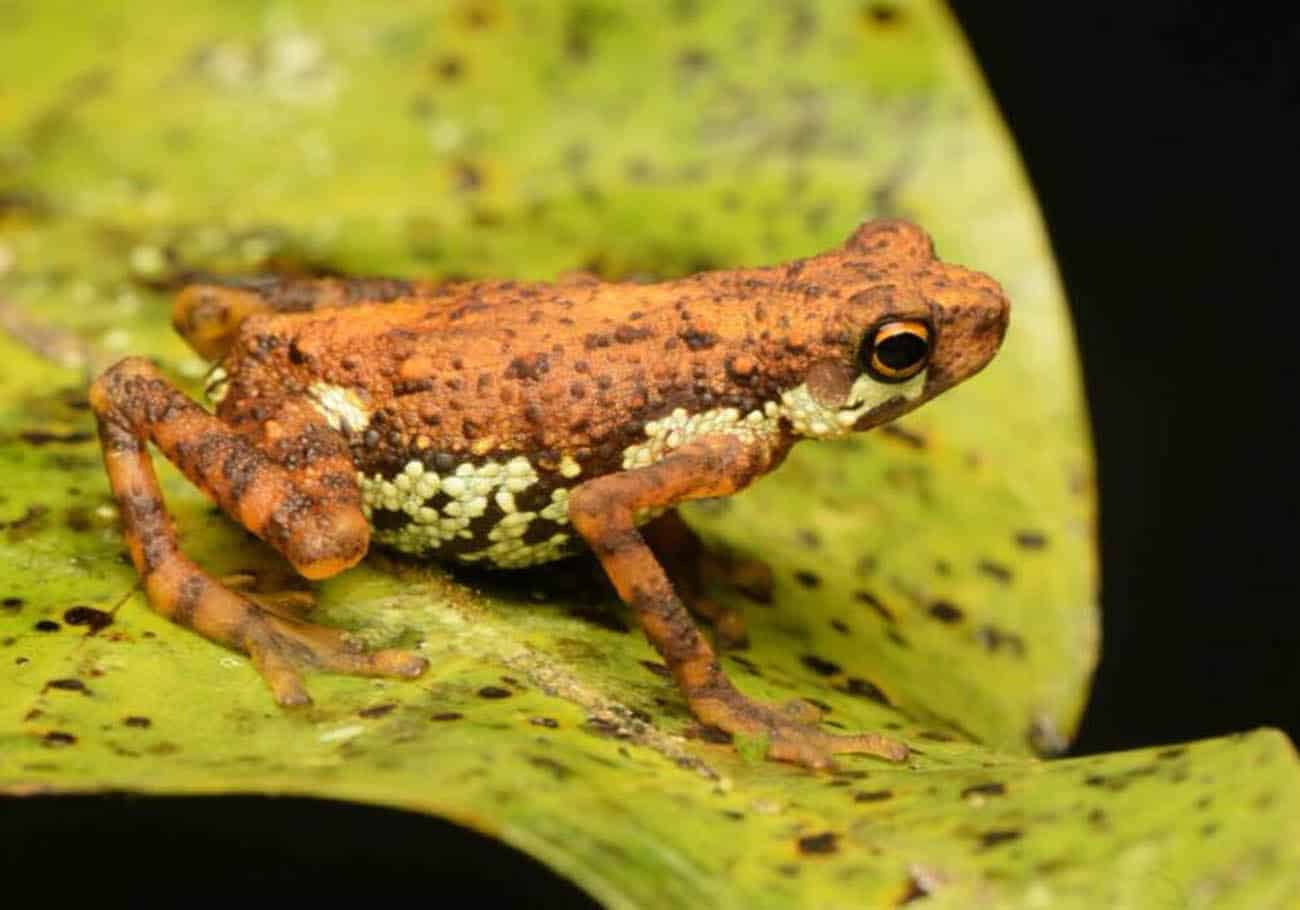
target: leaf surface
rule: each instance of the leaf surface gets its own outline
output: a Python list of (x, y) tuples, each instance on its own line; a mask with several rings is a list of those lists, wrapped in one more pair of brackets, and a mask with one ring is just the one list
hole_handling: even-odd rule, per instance
[[(16, 1), (0, 15), (0, 409), (0, 787), (8, 792), (291, 793), (380, 803), (446, 816), (530, 851), (612, 907), (897, 905), (924, 894), (934, 906), (1285, 906), (1300, 893), (1300, 787), (1290, 746), (1272, 731), (1183, 747), (1052, 762), (1077, 725), (1097, 651), (1091, 454), (1067, 314), (1031, 194), (953, 23), (935, 3), (664, 3), (651, 9), (612, 2), (451, 2), (423, 12), (395, 4), (115, 4)], [(746, 611), (752, 647), (723, 659), (738, 684), (755, 697), (814, 699), (844, 729), (889, 729), (919, 750), (905, 769), (851, 757), (831, 776), (766, 763), (702, 739), (656, 657), (585, 562), (525, 573), (474, 574), (376, 556), (314, 589), (321, 620), (355, 630), (373, 644), (418, 645), (434, 666), (415, 684), (313, 676), (313, 709), (278, 711), (247, 661), (170, 625), (147, 610), (116, 525), (83, 392), (92, 373), (126, 352), (148, 354), (191, 391), (206, 369), (169, 330), (170, 286), (192, 271), (547, 277), (585, 268), (609, 277), (661, 278), (697, 270), (783, 261), (834, 246), (867, 215), (907, 216), (932, 230), (942, 256), (998, 276), (1015, 304), (1005, 350), (985, 373), (888, 430), (836, 444), (800, 445), (783, 468), (738, 497), (694, 506), (687, 517), (714, 545), (767, 562), (777, 581), (770, 605), (721, 588), (719, 598)], [(307, 586), (165, 465), (159, 471), (187, 553), (216, 575), (245, 574), (262, 593)]]

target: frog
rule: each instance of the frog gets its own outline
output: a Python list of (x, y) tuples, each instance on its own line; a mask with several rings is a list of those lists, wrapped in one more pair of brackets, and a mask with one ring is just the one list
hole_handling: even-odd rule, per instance
[(866, 220), (833, 250), (775, 265), (706, 271), (658, 282), (608, 281), (577, 273), (548, 283), (493, 279), (442, 282), (375, 278), (202, 279), (181, 288), (174, 304), (173, 325), (198, 353), (214, 362), (205, 384), (211, 411), (188, 396), (147, 358), (125, 357), (94, 379), (89, 397), (126, 543), (151, 608), (172, 622), (247, 656), (282, 707), (311, 704), (303, 675), (308, 670), (409, 679), (425, 673), (429, 662), (413, 648), (366, 648), (355, 634), (318, 624), (211, 575), (184, 555), (153, 469), (150, 444), (233, 520), (274, 549), (307, 581), (325, 580), (359, 563), (374, 544), (410, 556), (512, 571), (591, 551), (656, 652), (696, 721), (737, 741), (764, 741), (768, 759), (827, 769), (845, 752), (903, 761), (908, 744), (879, 732), (831, 733), (809, 703), (770, 704), (747, 697), (723, 670), (718, 650), (692, 618), (693, 584), (674, 578), (662, 544), (682, 502), (731, 496), (779, 467), (798, 441), (836, 439), (890, 422), (976, 374), (995, 356), (1008, 328), (1010, 305), (1001, 285), (984, 273), (938, 259), (928, 233), (907, 220)]

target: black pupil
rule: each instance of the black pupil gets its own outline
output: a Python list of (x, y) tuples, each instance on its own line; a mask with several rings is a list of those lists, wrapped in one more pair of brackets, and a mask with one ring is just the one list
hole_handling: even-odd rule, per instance
[(903, 371), (916, 365), (927, 355), (928, 343), (921, 335), (911, 332), (899, 332), (879, 341), (875, 350), (875, 355), (879, 362), (890, 370)]

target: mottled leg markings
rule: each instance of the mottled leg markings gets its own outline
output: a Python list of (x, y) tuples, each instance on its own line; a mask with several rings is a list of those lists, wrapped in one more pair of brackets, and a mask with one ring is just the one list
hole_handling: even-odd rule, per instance
[(571, 522), (595, 552), (623, 600), (634, 610), (649, 641), (660, 652), (697, 719), (731, 734), (767, 737), (770, 757), (815, 768), (833, 767), (833, 753), (867, 753), (898, 761), (909, 755), (905, 744), (877, 734), (834, 735), (810, 725), (812, 708), (805, 704), (783, 707), (755, 703), (737, 690), (723, 672), (712, 648), (694, 625), (661, 566), (634, 524), (639, 510), (667, 507), (689, 499), (728, 495), (742, 488), (768, 467), (768, 452), (731, 435), (702, 436), (650, 466), (596, 478), (576, 488), (568, 499)]
[(311, 591), (292, 589), (268, 592), (251, 590), (256, 583), (256, 577), (241, 573), (221, 577), (218, 581), (221, 586), (248, 599), (267, 612), (292, 620), (304, 620), (316, 605), (316, 599)]
[(664, 568), (690, 612), (713, 626), (718, 648), (722, 650), (745, 648), (748, 642), (744, 618), (739, 611), (722, 605), (707, 594), (706, 576), (718, 576), (720, 564), (710, 556), (698, 537), (681, 518), (676, 510), (671, 510), (641, 527), (641, 532), (651, 550)]
[(249, 316), (261, 313), (290, 313), (349, 307), (413, 297), (428, 297), (449, 292), (452, 286), (381, 278), (352, 278), (298, 279), (270, 277), (261, 279), (214, 282), (208, 281), (189, 284), (180, 291), (173, 308), (173, 326), (197, 353), (211, 361), (219, 360), (234, 343), (240, 323)]
[[(148, 361), (130, 357), (109, 370), (91, 387), (91, 403), (96, 415), (110, 485), (120, 509), (132, 561), (141, 576), (150, 605), (158, 613), (217, 642), (247, 653), (283, 706), (311, 703), (298, 669), (316, 668), (361, 675), (413, 677), (423, 672), (428, 662), (411, 652), (393, 648), (367, 653), (352, 635), (272, 613), (223, 586), (180, 552), (145, 443), (151, 442), (232, 517), (281, 551), (300, 572), (314, 578), (326, 577), (358, 561), (368, 544), (357, 492), (314, 502), (294, 475), (271, 460), (264, 451), (208, 414), (164, 380)], [(318, 477), (330, 475), (320, 463), (313, 469)], [(344, 507), (351, 500), (355, 518)], [(359, 544), (356, 519), (362, 523)]]

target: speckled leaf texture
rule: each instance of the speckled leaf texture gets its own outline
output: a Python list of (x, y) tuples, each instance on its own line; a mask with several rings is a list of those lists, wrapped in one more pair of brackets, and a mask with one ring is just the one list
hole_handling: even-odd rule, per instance
[[(529, 851), (611, 907), (1293, 907), (1300, 903), (1300, 779), (1292, 746), (1274, 731), (1161, 749), (1057, 761), (1079, 718), (1098, 647), (1092, 465), (1069, 321), (1032, 196), (970, 57), (945, 9), (931, 2), (460, 0), (442, 3), (74, 3), (65, 0), (0, 1), (0, 677), (0, 789), (5, 792), (292, 793), (375, 803), (444, 816)], [(87, 411), (84, 386), (94, 371), (126, 352), (148, 354), (193, 392), (205, 368), (169, 330), (169, 288), (186, 272), (550, 277), (576, 270), (635, 279), (781, 261), (834, 246), (866, 215), (908, 216), (932, 230), (942, 256), (997, 275), (1015, 303), (1006, 349), (984, 374), (887, 430), (838, 444), (807, 444), (745, 495), (692, 508), (688, 517), (714, 545), (768, 562), (777, 582), (769, 605), (720, 588), (719, 598), (746, 611), (753, 645), (723, 661), (748, 694), (815, 700), (833, 727), (894, 730), (918, 753), (903, 767), (857, 756), (822, 774), (760, 761), (700, 737), (657, 659), (587, 562), (526, 573), (467, 574), (380, 556), (313, 588), (319, 616), (379, 644), (418, 646), (434, 665), (417, 683), (312, 676), (314, 708), (281, 712), (245, 659), (171, 626), (148, 611), (126, 559)], [(241, 574), (262, 592), (307, 588), (269, 551), (216, 512), (173, 469), (160, 474), (188, 553), (217, 575)]]

